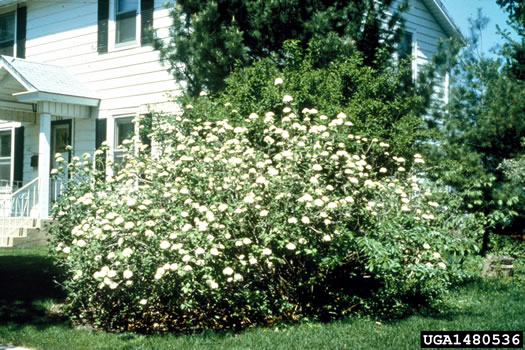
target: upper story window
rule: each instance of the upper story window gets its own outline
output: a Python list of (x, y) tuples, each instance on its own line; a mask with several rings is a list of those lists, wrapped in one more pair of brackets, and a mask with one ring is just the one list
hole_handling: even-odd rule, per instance
[(152, 30), (153, 24), (154, 0), (98, 0), (98, 52), (103, 53), (142, 45), (151, 44), (153, 40)]
[(15, 38), (15, 11), (3, 14), (0, 14), (0, 54), (8, 56), (14, 56)]
[(118, 44), (129, 42), (136, 42), (137, 36), (137, 17), (139, 8), (138, 7), (138, 0), (116, 0), (115, 27), (115, 43)]
[(15, 10), (8, 12), (0, 13), (0, 55), (3, 55), (21, 58), (25, 58), (26, 27), (27, 13), (27, 7), (19, 7)]

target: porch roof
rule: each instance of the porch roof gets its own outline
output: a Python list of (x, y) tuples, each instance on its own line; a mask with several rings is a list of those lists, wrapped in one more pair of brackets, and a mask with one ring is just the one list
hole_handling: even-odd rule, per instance
[(33, 62), (23, 59), (4, 56), (0, 56), (0, 89), (11, 80), (16, 80), (21, 85), (21, 89), (15, 89), (18, 91), (9, 91), (16, 101), (26, 103), (49, 102), (57, 102), (84, 106), (95, 107), (99, 106), (100, 100), (94, 92), (80, 82), (71, 74), (61, 67), (42, 63)]

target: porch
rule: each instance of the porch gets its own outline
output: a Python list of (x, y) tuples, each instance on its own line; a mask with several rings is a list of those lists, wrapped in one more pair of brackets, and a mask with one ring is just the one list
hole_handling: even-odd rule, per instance
[[(71, 158), (71, 152), (68, 146), (73, 146), (75, 142), (73, 131), (74, 126), (89, 133), (91, 124), (94, 128), (97, 110), (100, 100), (88, 89), (61, 67), (38, 63), (12, 57), (0, 56), (0, 246), (7, 243), (9, 237), (18, 237), (24, 229), (37, 227), (36, 223), (49, 218), (49, 211), (52, 204), (60, 195), (62, 186), (67, 178), (51, 180), (50, 172), (55, 166), (55, 154), (59, 153), (67, 160)], [(85, 146), (90, 152), (94, 152), (95, 136), (92, 132), (93, 144)], [(86, 138), (84, 133), (79, 133), (80, 137)]]

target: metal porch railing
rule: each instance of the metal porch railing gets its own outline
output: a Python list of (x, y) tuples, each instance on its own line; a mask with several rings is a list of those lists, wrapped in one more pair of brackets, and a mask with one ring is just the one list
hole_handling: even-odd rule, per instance
[(4, 192), (0, 196), (0, 239), (2, 242), (7, 240), (10, 236), (16, 236), (18, 230), (25, 225), (31, 215), (31, 211), (39, 204), (39, 178), (35, 178), (27, 184), (12, 194)]

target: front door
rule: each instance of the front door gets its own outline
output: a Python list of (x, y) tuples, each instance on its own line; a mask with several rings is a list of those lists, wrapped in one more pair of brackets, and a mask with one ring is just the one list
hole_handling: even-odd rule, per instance
[[(51, 162), (50, 160), (51, 169), (59, 167), (56, 161), (56, 155), (59, 154), (65, 159), (68, 164), (71, 160), (71, 153), (66, 147), (72, 145), (71, 130), (72, 125), (71, 120), (64, 120), (62, 121), (53, 121), (51, 124)], [(61, 192), (61, 188), (68, 178), (67, 167), (64, 172), (56, 180), (51, 180), (50, 193), (52, 202), (56, 201)]]

